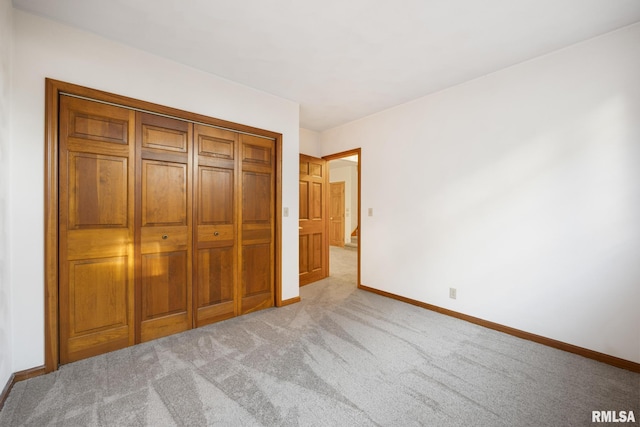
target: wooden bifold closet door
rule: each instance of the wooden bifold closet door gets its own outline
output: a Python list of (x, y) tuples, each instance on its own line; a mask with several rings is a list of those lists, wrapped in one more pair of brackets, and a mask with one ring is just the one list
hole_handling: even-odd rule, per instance
[(73, 97), (61, 96), (59, 114), (59, 261), (60, 363), (66, 363), (147, 341), (274, 305), (275, 266), (275, 144), (273, 140), (167, 117)]
[(192, 124), (179, 120), (138, 112), (136, 116), (136, 243), (136, 297), (137, 341), (142, 342), (190, 329), (192, 322), (191, 286), (192, 280), (192, 214), (191, 178), (192, 150)]
[(232, 317), (238, 314), (237, 299), (237, 284), (238, 258), (236, 209), (237, 193), (236, 163), (238, 144), (238, 134), (230, 131), (197, 125), (195, 129), (196, 169), (194, 208), (196, 225), (194, 270), (196, 279), (195, 296), (196, 311), (195, 324), (199, 326)]
[(239, 297), (241, 315), (242, 314), (273, 306), (275, 255), (274, 251), (275, 235), (274, 217), (275, 205), (275, 152), (273, 140), (247, 135), (240, 135), (241, 175), (239, 209), (242, 222), (239, 240), (241, 247), (240, 253), (241, 293)]
[(60, 319), (60, 362), (65, 363), (128, 346), (134, 343), (134, 203), (134, 112), (125, 109), (62, 96), (60, 105), (59, 198), (59, 281)]

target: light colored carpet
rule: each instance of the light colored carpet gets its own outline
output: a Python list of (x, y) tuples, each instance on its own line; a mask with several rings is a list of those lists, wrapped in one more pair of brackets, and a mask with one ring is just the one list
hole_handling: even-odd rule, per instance
[(332, 278), (301, 288), (302, 302), (287, 307), (270, 309), (71, 364), (51, 374), (16, 383), (0, 415), (0, 425), (161, 426), (177, 425), (190, 426), (218, 425), (227, 426), (275, 425), (292, 426), (414, 426), (591, 426), (591, 410), (633, 410), (640, 416), (640, 375), (520, 339), (370, 293), (355, 289), (355, 250), (332, 248)]

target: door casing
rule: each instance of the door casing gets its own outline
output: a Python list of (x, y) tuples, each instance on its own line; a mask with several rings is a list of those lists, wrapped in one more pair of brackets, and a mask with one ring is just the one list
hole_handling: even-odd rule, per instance
[[(362, 149), (360, 148), (353, 149), (328, 155), (321, 157), (328, 162), (332, 160), (335, 160), (356, 155), (358, 156), (357, 171), (357, 176), (358, 180), (357, 185), (357, 222), (358, 234), (357, 257), (357, 287), (361, 288), (361, 259), (362, 237), (362, 228), (361, 223), (362, 219), (361, 212), (361, 184), (362, 180), (361, 176), (362, 162)], [(329, 270), (328, 274), (330, 274), (330, 264), (329, 266)]]

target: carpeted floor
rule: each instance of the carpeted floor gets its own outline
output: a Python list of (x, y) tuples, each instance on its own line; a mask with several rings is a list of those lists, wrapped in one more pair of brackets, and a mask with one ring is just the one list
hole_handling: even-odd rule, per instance
[(177, 425), (192, 426), (217, 425), (225, 426), (278, 425), (291, 426), (414, 426), (591, 426), (591, 410), (632, 410), (640, 417), (640, 375), (520, 339), (370, 293), (355, 289), (355, 250), (332, 248), (332, 277), (301, 289), (302, 302), (287, 307), (270, 309), (60, 367), (59, 371), (16, 384), (0, 414), (0, 425), (161, 426)]

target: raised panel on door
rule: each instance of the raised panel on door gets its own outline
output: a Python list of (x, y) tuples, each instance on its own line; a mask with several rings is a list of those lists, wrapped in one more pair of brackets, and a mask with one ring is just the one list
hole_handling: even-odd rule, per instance
[(197, 292), (197, 321), (199, 326), (226, 319), (235, 316), (235, 279), (234, 262), (235, 256), (233, 244), (225, 247), (202, 248), (198, 249), (197, 272), (198, 287)]
[(59, 124), (60, 128), (59, 163), (59, 269), (60, 363), (67, 363), (125, 347), (134, 343), (134, 314), (133, 310), (134, 282), (134, 168), (133, 113), (125, 109), (85, 100), (62, 96), (60, 100)]
[[(153, 325), (153, 319), (161, 319), (163, 328), (168, 331), (173, 330), (179, 331), (183, 329), (183, 316), (187, 309), (187, 285), (188, 281), (187, 270), (187, 252), (183, 250), (174, 252), (160, 252), (142, 255), (141, 275), (143, 293), (142, 298), (142, 321), (144, 326)], [(147, 341), (154, 338), (157, 333), (157, 324), (152, 327), (146, 327), (141, 330), (141, 341)]]
[(69, 331), (65, 352), (69, 357), (64, 363), (129, 346), (129, 319), (127, 311), (128, 291), (128, 257), (105, 258), (73, 261), (69, 261), (68, 303), (70, 308), (68, 321)]
[(209, 166), (199, 166), (198, 171), (198, 224), (203, 225), (218, 225), (223, 224), (232, 225), (234, 222), (233, 217), (234, 211), (233, 207), (234, 195), (234, 169), (207, 167)]
[(326, 209), (326, 194), (327, 182), (326, 161), (322, 159), (300, 154), (299, 201), (299, 285), (302, 286), (327, 277), (328, 271), (328, 251)]
[[(243, 262), (242, 269), (242, 289), (243, 307), (247, 312), (249, 307), (256, 308), (265, 303), (265, 299), (270, 299), (273, 273), (272, 264), (266, 261), (270, 258), (271, 248), (270, 243), (259, 244), (244, 245), (242, 255)], [(264, 308), (271, 306), (267, 304)]]
[(237, 301), (237, 275), (238, 256), (237, 252), (236, 185), (237, 133), (202, 125), (194, 125), (195, 159), (195, 200), (194, 211), (196, 226), (194, 245), (196, 253), (194, 261), (195, 282), (194, 287), (195, 321), (197, 327), (229, 318), (238, 314)]
[(142, 160), (142, 187), (141, 192), (142, 226), (175, 225), (186, 226), (187, 204), (188, 195), (187, 188), (187, 164), (164, 161), (156, 161)]
[(74, 261), (70, 262), (71, 267), (69, 272), (70, 294), (69, 300), (74, 309), (71, 313), (71, 323), (74, 334), (93, 332), (113, 327), (125, 326), (127, 322), (126, 305), (121, 304), (105, 305), (101, 301), (126, 301), (126, 289), (125, 285), (127, 277), (126, 257), (113, 257), (108, 258)]
[(310, 235), (299, 235), (299, 272), (306, 272), (310, 271), (310, 261), (311, 259), (309, 255), (308, 251), (310, 247), (309, 242)]
[(64, 103), (71, 107), (64, 114), (65, 130), (64, 135), (67, 141), (79, 140), (88, 143), (92, 141), (112, 143), (115, 144), (128, 145), (130, 137), (129, 130), (130, 121), (128, 116), (131, 113), (127, 110), (119, 108), (119, 113), (113, 114), (113, 107), (86, 100), (76, 99), (65, 97)]
[(309, 205), (310, 215), (309, 220), (314, 221), (323, 221), (325, 212), (325, 196), (324, 192), (326, 186), (324, 182), (311, 182), (310, 184), (311, 190), (309, 196)]
[(243, 206), (243, 224), (263, 224), (265, 229), (270, 229), (272, 220), (271, 209), (272, 196), (271, 193), (271, 185), (272, 173), (262, 173), (243, 170), (242, 180), (243, 188), (243, 196), (242, 200)]
[(127, 179), (128, 159), (124, 157), (110, 156), (104, 156), (92, 153), (69, 152), (68, 156), (69, 168), (69, 229), (91, 228), (96, 226), (109, 227), (126, 227), (128, 218)]
[(139, 327), (139, 340), (143, 342), (192, 328), (192, 274), (191, 167), (191, 124), (178, 120), (137, 112), (138, 151), (137, 158), (139, 168), (138, 183), (138, 202), (137, 218), (139, 242), (136, 309)]
[(240, 314), (274, 306), (274, 289), (275, 273), (274, 269), (275, 249), (275, 144), (273, 140), (246, 135), (241, 135), (241, 218), (242, 222), (241, 233), (241, 249)]

